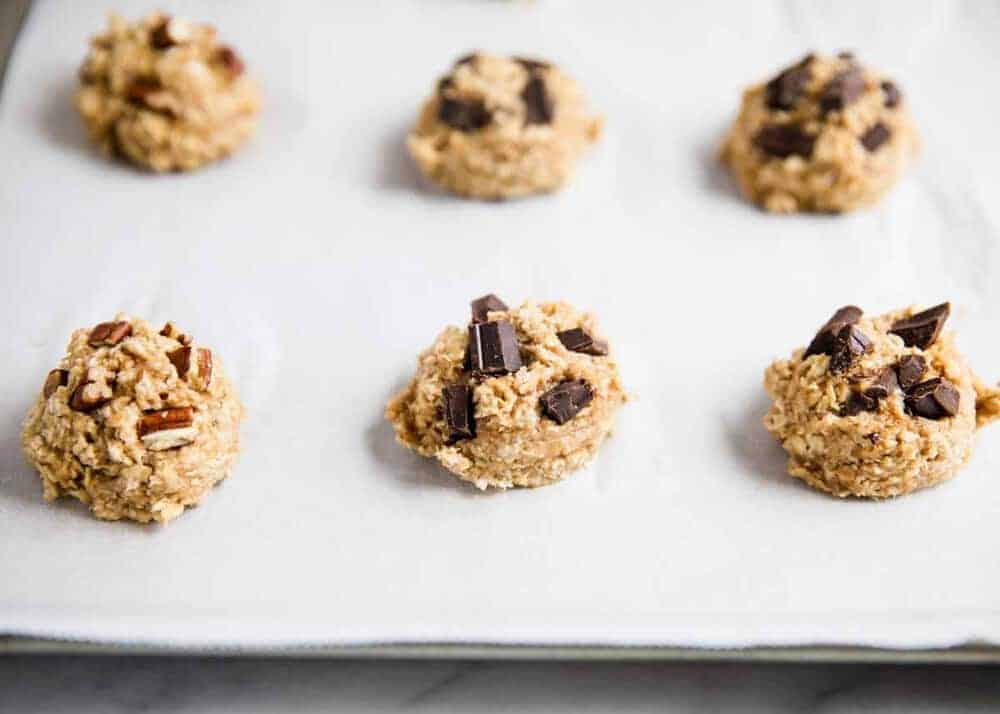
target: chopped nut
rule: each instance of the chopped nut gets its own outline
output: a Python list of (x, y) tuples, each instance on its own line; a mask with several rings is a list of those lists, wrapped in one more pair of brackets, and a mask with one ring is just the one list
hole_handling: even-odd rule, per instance
[(190, 369), (192, 348), (189, 346), (183, 346), (166, 354), (168, 358), (177, 371), (179, 378), (185, 379)]
[(197, 349), (197, 374), (199, 386), (202, 391), (208, 390), (211, 384), (213, 371), (213, 359), (211, 350), (204, 348)]
[(244, 63), (236, 52), (231, 48), (227, 46), (219, 47), (216, 56), (218, 60), (232, 75), (237, 76), (243, 73), (245, 68)]
[(207, 390), (211, 384), (213, 369), (213, 360), (211, 350), (204, 348), (198, 348), (195, 352), (195, 367), (194, 374), (192, 374), (192, 347), (184, 346), (167, 353), (167, 357), (174, 366), (180, 378), (190, 382), (201, 391)]
[(176, 18), (166, 18), (150, 31), (150, 44), (156, 49), (164, 50), (176, 45), (190, 41), (194, 35), (194, 27), (190, 22)]
[(43, 394), (46, 399), (50, 397), (60, 386), (64, 386), (68, 383), (69, 371), (61, 369), (54, 369), (49, 372), (45, 381), (43, 389)]
[(183, 345), (188, 345), (191, 343), (191, 339), (188, 335), (181, 333), (177, 327), (173, 323), (168, 321), (164, 326), (159, 333), (162, 336), (174, 339), (181, 343)]
[(147, 449), (155, 451), (177, 448), (193, 442), (197, 433), (193, 425), (194, 413), (192, 407), (179, 407), (145, 413), (140, 419), (137, 428), (138, 435)]
[(107, 322), (98, 324), (91, 332), (88, 339), (88, 344), (93, 347), (116, 345), (123, 339), (132, 333), (132, 325), (127, 322), (122, 321), (118, 322)]
[(80, 412), (88, 413), (95, 410), (111, 401), (111, 391), (109, 387), (90, 381), (86, 381), (80, 383), (75, 389), (70, 397), (69, 404), (70, 408)]

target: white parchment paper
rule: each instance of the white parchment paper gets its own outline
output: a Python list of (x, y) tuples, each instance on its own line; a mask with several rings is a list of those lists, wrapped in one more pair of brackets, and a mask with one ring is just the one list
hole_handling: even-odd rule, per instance
[[(1000, 378), (1000, 183), (997, 133), (1000, 5), (975, 2), (700, 3), (599, 2), (217, 2), (174, 0), (168, 10), (215, 23), (262, 82), (267, 101), (258, 138), (234, 159), (192, 175), (155, 177), (101, 159), (87, 145), (70, 102), (87, 37), (104, 23), (105, 2), (43, 0), (34, 8), (11, 62), (0, 102), (0, 286), (4, 360), (0, 374), (0, 632), (198, 646), (255, 646), (397, 642), (603, 643), (720, 646), (827, 643), (922, 647), (1000, 640), (1000, 430), (986, 431), (969, 468), (951, 484), (892, 502), (839, 502), (786, 478), (782, 454), (763, 429), (763, 367), (806, 341), (836, 307), (852, 301), (874, 312), (950, 298), (958, 309), (950, 322), (976, 369), (989, 380)], [(234, 476), (196, 509), (166, 528), (97, 522), (79, 504), (46, 505), (18, 447), (20, 422), (73, 328), (107, 319), (118, 310), (177, 323), (217, 351), (235, 378), (249, 410), (242, 459)], [(467, 319), (467, 300), (490, 290), (509, 301), (566, 299), (599, 313), (635, 399), (595, 464), (557, 487), (482, 495), (394, 444), (381, 410), (442, 326)], [(921, 164), (874, 210), (837, 217), (771, 217), (743, 204), (713, 158), (743, 88), (807, 51), (849, 49), (896, 76), (924, 130)], [(577, 76), (607, 120), (606, 136), (567, 190), (552, 197), (502, 204), (463, 202), (425, 189), (406, 157), (402, 138), (421, 101), (455, 56), (473, 48), (549, 57)], [(131, 16), (163, 3), (135, 2), (124, 9)]]

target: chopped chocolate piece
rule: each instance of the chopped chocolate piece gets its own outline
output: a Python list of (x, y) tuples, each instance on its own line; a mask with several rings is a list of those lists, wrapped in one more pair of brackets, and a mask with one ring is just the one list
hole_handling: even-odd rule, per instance
[(840, 416), (846, 417), (855, 416), (863, 412), (874, 412), (878, 410), (879, 401), (866, 393), (856, 391), (852, 391), (843, 405), (840, 411)]
[(803, 132), (801, 128), (796, 125), (786, 124), (770, 124), (761, 128), (754, 137), (753, 142), (756, 147), (769, 155), (781, 158), (797, 155), (808, 158), (812, 153), (816, 138)]
[(491, 293), (476, 299), (470, 303), (473, 323), (483, 323), (488, 321), (488, 313), (491, 311), (505, 311), (509, 310), (508, 306), (499, 298), (494, 294)]
[(769, 82), (765, 88), (765, 100), (768, 107), (777, 110), (787, 110), (792, 109), (804, 92), (806, 87), (812, 76), (808, 61), (803, 61), (783, 71)]
[(191, 427), (193, 423), (194, 412), (192, 407), (177, 407), (147, 412), (139, 419), (137, 430), (140, 437), (156, 432)]
[(184, 346), (167, 353), (168, 360), (172, 363), (176, 370), (179, 378), (184, 379), (190, 370), (192, 348), (189, 346)]
[(878, 122), (861, 135), (860, 141), (866, 150), (870, 152), (874, 152), (891, 138), (891, 133), (888, 127), (881, 122)]
[(956, 387), (945, 379), (935, 378), (916, 385), (910, 390), (905, 399), (905, 405), (908, 412), (916, 416), (937, 420), (950, 416), (954, 416), (958, 413), (960, 401), (960, 394)]
[(523, 66), (527, 70), (533, 73), (548, 69), (551, 65), (546, 62), (529, 58), (521, 57), (513, 57), (512, 59)]
[(834, 314), (819, 330), (805, 352), (804, 357), (819, 354), (832, 355), (836, 336), (845, 325), (857, 324), (864, 312), (858, 307), (850, 305), (838, 309)]
[(237, 76), (242, 74), (245, 70), (245, 66), (242, 60), (236, 52), (231, 48), (227, 46), (223, 46), (218, 49), (216, 56), (218, 60), (232, 75)]
[(154, 49), (164, 50), (176, 44), (168, 30), (169, 18), (165, 18), (150, 32), (150, 43)]
[(92, 391), (87, 389), (95, 382), (81, 382), (75, 389), (72, 394), (69, 401), (69, 406), (74, 410), (86, 413), (94, 410), (106, 404), (111, 401), (110, 397), (95, 396)]
[(488, 322), (469, 325), (470, 353), (470, 365), (473, 372), (489, 376), (497, 376), (518, 371), (522, 366), (516, 334), (512, 324), (505, 321)]
[(474, 438), (476, 434), (475, 425), (473, 397), (472, 389), (466, 385), (460, 384), (445, 386), (443, 393), (443, 409), (444, 417), (450, 432), (448, 439), (448, 445), (453, 444), (461, 440)]
[(905, 355), (900, 360), (897, 366), (897, 373), (899, 386), (905, 391), (908, 391), (920, 382), (927, 369), (927, 364), (925, 358), (919, 355)]
[(49, 372), (45, 381), (43, 389), (43, 394), (46, 399), (50, 397), (60, 386), (66, 386), (68, 382), (69, 371), (61, 369), (54, 369)]
[(950, 314), (950, 303), (946, 302), (906, 318), (900, 320), (893, 324), (889, 332), (900, 336), (906, 346), (926, 349), (933, 344), (939, 335), (945, 322)]
[(837, 110), (841, 110), (859, 98), (865, 90), (865, 84), (863, 75), (860, 69), (856, 67), (840, 73), (828, 82), (822, 91), (820, 98), (820, 106), (824, 113)]
[(899, 387), (896, 371), (891, 366), (883, 369), (875, 379), (865, 391), (865, 395), (877, 401), (879, 401), (893, 394)]
[(881, 83), (881, 88), (884, 95), (884, 105), (888, 108), (894, 108), (900, 104), (902, 100), (902, 94), (898, 87), (892, 81), (886, 80)]
[(130, 323), (123, 321), (118, 322), (109, 322), (101, 323), (94, 327), (88, 338), (88, 344), (93, 347), (97, 347), (105, 345), (110, 346), (116, 345), (123, 339), (132, 333), (132, 327)]
[(587, 382), (578, 379), (565, 381), (541, 395), (540, 400), (543, 413), (560, 425), (564, 424), (575, 416), (593, 400), (594, 392)]
[(525, 124), (551, 124), (554, 114), (554, 106), (551, 98), (547, 93), (544, 79), (538, 76), (533, 76), (527, 83), (521, 93), (521, 97), (525, 105)]
[(608, 353), (608, 344), (604, 341), (596, 340), (582, 328), (577, 328), (558, 332), (557, 336), (561, 343), (569, 350), (595, 356), (606, 356)]
[(452, 128), (465, 132), (472, 132), (483, 128), (491, 122), (491, 115), (482, 100), (458, 100), (445, 97), (441, 101), (439, 112), (439, 119)]
[(831, 373), (838, 373), (845, 372), (855, 360), (869, 350), (872, 344), (868, 337), (858, 328), (854, 325), (845, 325), (837, 334), (833, 346), (829, 369)]

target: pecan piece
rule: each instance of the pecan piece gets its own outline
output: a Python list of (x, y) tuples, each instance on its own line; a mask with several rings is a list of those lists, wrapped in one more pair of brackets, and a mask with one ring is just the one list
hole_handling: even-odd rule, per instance
[(69, 401), (69, 406), (76, 411), (88, 413), (97, 409), (111, 401), (111, 397), (110, 388), (92, 381), (83, 381), (74, 390)]
[(144, 413), (138, 422), (137, 433), (146, 448), (153, 451), (165, 450), (180, 447), (191, 443), (195, 440), (196, 431), (193, 425), (194, 412), (192, 407), (176, 407)]
[(93, 347), (106, 346), (112, 346), (117, 344), (132, 333), (132, 327), (130, 323), (122, 321), (116, 322), (107, 322), (101, 323), (94, 327), (88, 338), (88, 344)]
[(54, 369), (49, 372), (45, 381), (43, 389), (43, 394), (46, 399), (50, 397), (60, 386), (66, 386), (68, 382), (69, 372), (63, 369)]
[(191, 337), (181, 332), (172, 322), (168, 321), (164, 326), (159, 333), (162, 336), (174, 339), (181, 343), (183, 345), (189, 345), (191, 342)]

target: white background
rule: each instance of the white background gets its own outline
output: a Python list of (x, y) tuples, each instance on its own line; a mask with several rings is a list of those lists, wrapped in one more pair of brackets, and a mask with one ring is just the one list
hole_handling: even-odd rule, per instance
[[(425, 640), (733, 645), (817, 642), (925, 646), (1000, 639), (1000, 562), (995, 545), (1000, 434), (987, 432), (969, 469), (947, 486), (890, 503), (837, 502), (785, 478), (782, 456), (759, 424), (767, 403), (759, 382), (766, 363), (805, 342), (836, 307), (852, 301), (872, 311), (952, 299), (960, 342), (984, 378), (1000, 377), (996, 110), (1000, 8), (988, 3), (702, 3), (414, 2), (171, 3), (176, 12), (216, 23), (261, 81), (267, 102), (257, 140), (234, 159), (192, 175), (156, 177), (103, 161), (88, 148), (70, 102), (87, 36), (102, 24), (103, 2), (39, 2), (17, 46), (0, 103), (1, 296), (6, 358), (0, 381), (3, 450), (0, 456), (0, 631), (167, 643), (248, 645)], [(250, 409), (238, 471), (203, 504), (167, 528), (99, 523), (76, 504), (45, 505), (18, 448), (19, 423), (73, 328), (107, 319), (120, 308), (159, 322), (171, 318), (221, 355)], [(563, 298), (598, 311), (636, 401), (623, 410), (618, 431), (593, 466), (554, 488), (483, 496), (395, 445), (380, 410), (412, 372), (416, 355), (445, 324), (465, 321), (468, 300), (490, 290), (513, 302)], [(925, 149), (919, 165), (877, 209), (841, 217), (772, 217), (743, 204), (713, 157), (743, 87), (811, 49), (849, 49), (897, 77), (924, 133)], [(607, 120), (606, 135), (571, 187), (557, 196), (497, 205), (445, 198), (423, 187), (405, 156), (402, 137), (420, 102), (454, 57), (472, 48), (548, 56), (578, 78)]]

